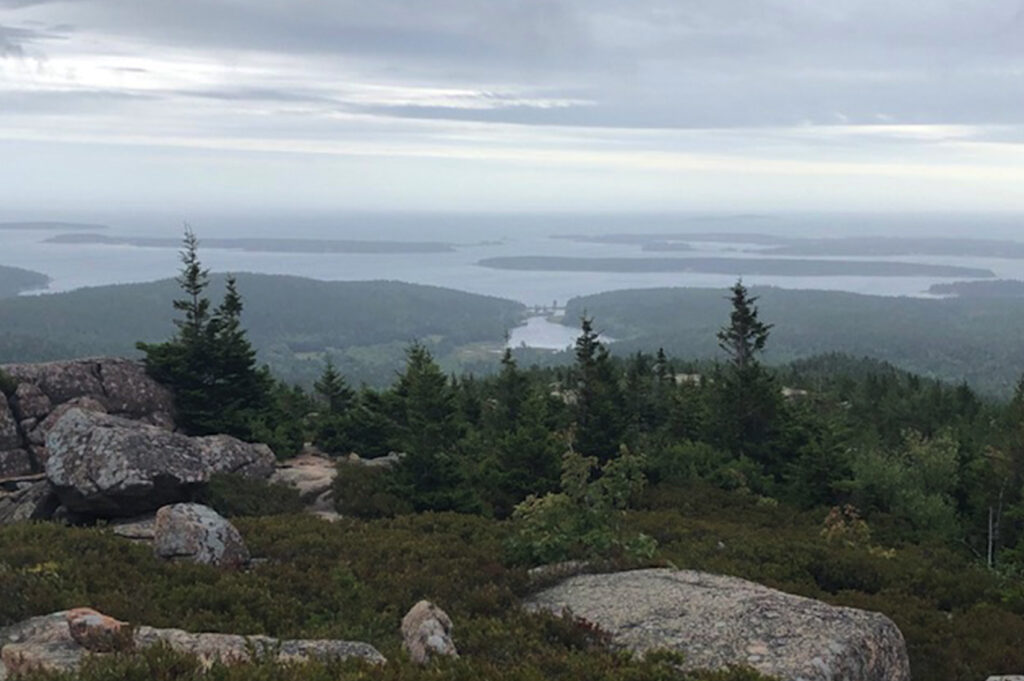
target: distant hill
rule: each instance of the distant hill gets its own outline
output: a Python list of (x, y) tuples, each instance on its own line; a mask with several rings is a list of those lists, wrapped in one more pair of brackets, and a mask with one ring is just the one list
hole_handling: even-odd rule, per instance
[[(440, 358), (454, 361), (461, 348), (478, 342), (501, 346), (506, 331), (519, 323), (525, 308), (516, 302), (440, 288), (387, 281), (355, 282), (326, 282), (291, 276), (240, 274), (237, 279), (246, 305), (242, 320), (261, 356), (284, 379), (308, 382), (322, 370), (324, 353), (329, 352), (354, 382), (389, 383), (401, 363), (405, 346), (414, 339), (424, 340)], [(41, 361), (102, 354), (135, 355), (135, 341), (159, 341), (173, 334), (171, 301), (180, 293), (173, 279), (155, 282), (86, 288), (64, 293), (0, 300), (0, 362)], [(223, 289), (223, 275), (214, 275), (209, 296), (217, 302)]]
[(45, 288), (50, 284), (50, 278), (44, 274), (20, 268), (0, 265), (0, 298), (14, 296), (25, 291)]
[[(833, 352), (872, 357), (924, 375), (953, 382), (966, 381), (979, 390), (992, 395), (1009, 395), (1024, 370), (1024, 298), (928, 299), (870, 296), (841, 292), (754, 288), (764, 321), (775, 324), (766, 359), (776, 365), (806, 357)], [(678, 358), (693, 359), (721, 357), (714, 334), (728, 320), (729, 308), (725, 290), (709, 289), (660, 288), (618, 291), (572, 299), (567, 303), (566, 322), (573, 326), (584, 312), (594, 317), (596, 328), (620, 340), (612, 346), (616, 353), (663, 348)]]

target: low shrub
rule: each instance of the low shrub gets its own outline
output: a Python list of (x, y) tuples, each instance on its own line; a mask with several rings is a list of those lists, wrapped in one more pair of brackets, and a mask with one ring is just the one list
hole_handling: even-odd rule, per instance
[(208, 484), (197, 493), (195, 500), (212, 508), (225, 517), (252, 516), (269, 516), (298, 513), (303, 510), (304, 505), (297, 490), (284, 484), (275, 484), (231, 474), (214, 474)]
[(371, 467), (342, 461), (338, 465), (338, 472), (333, 484), (333, 494), (336, 510), (344, 516), (368, 519), (393, 517), (413, 512), (413, 505), (393, 491), (394, 487), (392, 483), (393, 470), (383, 467)]

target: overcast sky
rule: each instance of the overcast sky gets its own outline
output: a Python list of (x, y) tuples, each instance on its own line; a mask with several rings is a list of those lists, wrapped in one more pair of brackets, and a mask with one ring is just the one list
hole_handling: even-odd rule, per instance
[(143, 207), (502, 210), (1024, 210), (1024, 0), (0, 0), (0, 204), (9, 209)]

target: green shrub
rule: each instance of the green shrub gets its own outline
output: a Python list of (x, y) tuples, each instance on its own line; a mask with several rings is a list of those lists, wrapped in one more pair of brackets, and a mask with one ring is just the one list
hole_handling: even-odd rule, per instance
[(209, 506), (225, 517), (250, 516), (270, 516), (302, 512), (304, 507), (298, 491), (284, 484), (274, 484), (261, 480), (256, 480), (233, 474), (214, 474), (207, 485), (197, 494), (196, 501)]
[(576, 559), (613, 558), (651, 559), (657, 543), (647, 534), (626, 532), (623, 527), (624, 512), (629, 502), (638, 496), (646, 483), (643, 471), (643, 459), (623, 448), (619, 455), (599, 467), (595, 457), (585, 457), (571, 449), (564, 455), (561, 491), (539, 497), (532, 495), (516, 507), (512, 518), (518, 530), (508, 545), (513, 557), (520, 562), (540, 564)]
[(338, 473), (333, 484), (333, 493), (336, 510), (342, 515), (368, 519), (392, 517), (413, 512), (412, 505), (393, 491), (392, 477), (394, 473), (391, 469), (350, 463), (342, 461), (337, 466)]

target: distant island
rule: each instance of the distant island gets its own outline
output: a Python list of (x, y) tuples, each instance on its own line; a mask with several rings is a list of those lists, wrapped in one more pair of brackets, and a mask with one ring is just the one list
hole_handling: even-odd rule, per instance
[(50, 282), (50, 277), (41, 273), (16, 267), (0, 266), (0, 298), (15, 296), (22, 292), (46, 288)]
[(632, 245), (639, 245), (643, 246), (655, 243), (669, 243), (693, 241), (698, 242), (721, 243), (737, 243), (770, 246), (781, 246), (791, 242), (788, 238), (758, 233), (710, 232), (658, 233), (592, 235), (574, 234), (553, 235), (552, 238), (582, 243), (598, 243)]
[(793, 239), (790, 244), (771, 248), (763, 252), (778, 255), (882, 256), (908, 256), (912, 255), (1024, 259), (1024, 242), (1005, 240), (939, 237), (849, 237), (845, 238)]
[[(275, 253), (350, 253), (361, 254), (402, 253), (442, 253), (455, 251), (454, 246), (448, 243), (434, 242), (372, 241), (293, 238), (203, 238), (203, 248)], [(136, 247), (179, 249), (181, 244), (180, 238), (136, 237), (115, 237), (91, 233), (87, 234), (62, 234), (46, 239), (47, 244), (79, 244), (124, 245)]]
[(936, 284), (932, 285), (927, 292), (933, 295), (952, 296), (963, 298), (1019, 298), (1024, 297), (1024, 281), (999, 279), (987, 281), (970, 281)]
[(107, 225), (83, 223), (42, 221), (28, 221), (24, 222), (0, 222), (0, 231), (91, 231), (108, 229)]
[(584, 243), (596, 243), (640, 246), (643, 251), (687, 251), (692, 243), (718, 243), (752, 247), (746, 250), (763, 255), (790, 256), (833, 256), (866, 257), (922, 256), (968, 257), (1024, 259), (1024, 242), (1008, 240), (944, 237), (889, 237), (883, 236), (815, 238), (779, 236), (757, 233), (723, 232), (682, 232), (678, 233), (609, 234), (597, 235), (553, 235), (552, 238)]
[(527, 271), (648, 273), (685, 272), (737, 275), (800, 276), (866, 276), (885, 277), (918, 276), (987, 278), (996, 276), (991, 270), (956, 266), (900, 262), (754, 258), (727, 258), (715, 257), (693, 258), (592, 258), (545, 256), (514, 256), (483, 259), (477, 265), (495, 269)]

